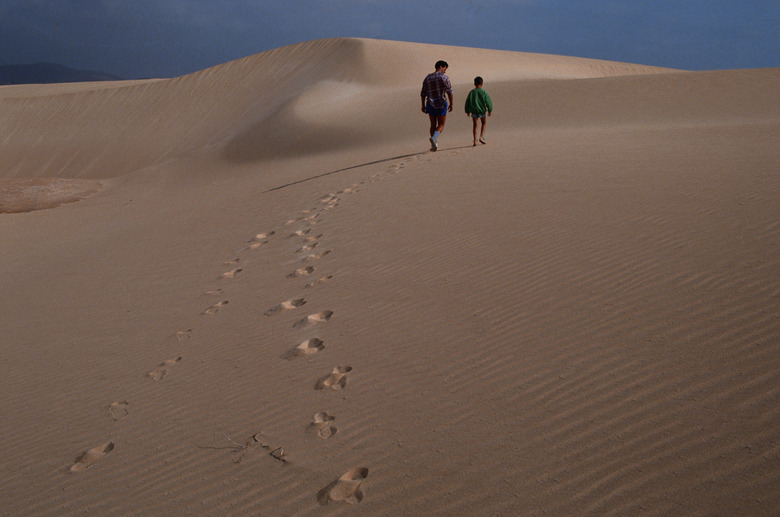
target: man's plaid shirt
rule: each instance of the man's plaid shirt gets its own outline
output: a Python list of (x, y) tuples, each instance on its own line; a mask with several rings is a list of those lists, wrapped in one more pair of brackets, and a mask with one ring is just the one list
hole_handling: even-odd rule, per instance
[(444, 74), (438, 71), (427, 75), (422, 84), (421, 96), (426, 99), (435, 109), (443, 109), (446, 103), (445, 93), (452, 94), (452, 88), (449, 78)]

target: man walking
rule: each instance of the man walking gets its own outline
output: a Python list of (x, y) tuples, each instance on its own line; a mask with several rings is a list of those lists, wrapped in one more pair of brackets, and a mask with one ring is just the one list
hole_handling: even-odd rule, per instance
[(451, 84), (449, 78), (445, 75), (448, 65), (446, 61), (439, 60), (435, 65), (435, 72), (427, 75), (422, 84), (421, 97), (421, 106), (422, 112), (429, 114), (430, 124), (430, 135), (431, 151), (438, 151), (438, 138), (443, 130), (445, 124), (447, 112), (452, 110), (453, 102), (453, 96)]

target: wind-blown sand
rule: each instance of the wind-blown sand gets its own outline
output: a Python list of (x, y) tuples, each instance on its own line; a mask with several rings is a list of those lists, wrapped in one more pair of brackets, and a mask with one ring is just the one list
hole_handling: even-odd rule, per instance
[[(687, 72), (583, 59), (359, 39), (329, 39), (287, 46), (172, 80), (0, 87), (0, 211), (0, 307), (3, 315), (0, 372), (3, 513), (18, 515), (777, 515), (780, 501), (780, 69)], [(419, 85), (437, 59), (447, 59), (456, 99), (437, 153), (428, 151), (427, 117), (419, 112)], [(487, 126), (487, 145), (471, 148), (471, 123), (461, 111), (474, 75), (482, 75), (496, 106)]]

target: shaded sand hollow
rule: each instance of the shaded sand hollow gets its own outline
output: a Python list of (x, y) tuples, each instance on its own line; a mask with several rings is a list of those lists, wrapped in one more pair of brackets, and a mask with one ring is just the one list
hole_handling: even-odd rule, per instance
[[(780, 514), (780, 113), (778, 69), (690, 72), (573, 58), (358, 39), (329, 39), (284, 47), (171, 80), (0, 87), (0, 273), (0, 374), (3, 514), (24, 515), (775, 515)], [(456, 101), (436, 154), (428, 151), (427, 118), (419, 112), (419, 83), (437, 59), (449, 60)], [(474, 75), (482, 75), (496, 106), (483, 147), (471, 148), (471, 125), (461, 107)]]

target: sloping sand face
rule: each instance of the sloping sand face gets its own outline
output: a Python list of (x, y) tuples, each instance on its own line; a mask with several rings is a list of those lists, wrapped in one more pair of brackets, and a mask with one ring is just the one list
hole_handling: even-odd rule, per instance
[[(780, 504), (778, 387), (780, 383), (780, 211), (778, 69), (691, 73), (577, 59), (389, 42), (341, 39), (312, 42), (268, 52), (174, 80), (34, 92), (0, 89), (0, 159), (6, 203), (44, 209), (19, 194), (59, 189), (83, 200), (49, 209), (0, 215), (0, 308), (4, 316), (0, 352), (0, 438), (5, 445), (0, 499), (9, 514), (83, 514), (332, 515), (357, 511), (373, 515), (565, 515), (776, 514)], [(419, 112), (419, 83), (437, 59), (448, 59), (457, 102), (435, 154), (427, 150), (427, 118)], [(488, 123), (487, 145), (471, 147), (471, 122), (460, 110), (471, 79), (482, 74), (497, 108)]]

